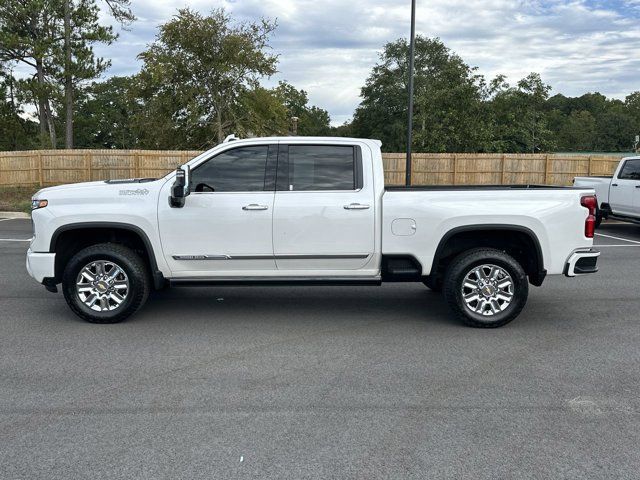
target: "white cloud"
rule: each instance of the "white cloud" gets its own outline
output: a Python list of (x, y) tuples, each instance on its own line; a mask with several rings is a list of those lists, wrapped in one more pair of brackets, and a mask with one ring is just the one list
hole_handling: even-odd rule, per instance
[[(438, 36), (470, 65), (479, 67), (479, 72), (489, 78), (501, 72), (514, 82), (533, 71), (539, 72), (556, 93), (579, 95), (588, 91), (599, 91), (608, 96), (621, 97), (640, 88), (637, 77), (640, 66), (640, 31), (637, 26), (640, 9), (640, 0), (417, 0), (417, 33), (429, 36)], [(166, 21), (180, 8), (187, 6), (205, 12), (222, 5), (239, 20), (250, 20), (262, 17), (277, 18), (279, 25), (272, 42), (275, 51), (280, 55), (279, 72), (269, 83), (284, 79), (308, 91), (312, 102), (329, 110), (335, 125), (350, 118), (359, 101), (359, 92), (384, 43), (409, 34), (410, 0), (197, 0), (193, 1), (137, 0), (132, 4), (139, 19), (114, 45), (97, 49), (99, 54), (113, 60), (109, 75), (134, 73), (140, 67), (136, 57), (155, 36), (157, 25)]]

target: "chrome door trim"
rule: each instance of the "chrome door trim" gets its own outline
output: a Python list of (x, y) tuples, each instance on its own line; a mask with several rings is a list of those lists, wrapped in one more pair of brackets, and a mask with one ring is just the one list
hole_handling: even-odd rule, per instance
[(190, 261), (213, 260), (266, 260), (274, 259), (285, 260), (308, 259), (363, 259), (369, 257), (369, 254), (346, 254), (324, 255), (293, 254), (269, 255), (238, 255), (214, 254), (208, 254), (206, 255), (172, 255), (173, 260), (186, 260)]

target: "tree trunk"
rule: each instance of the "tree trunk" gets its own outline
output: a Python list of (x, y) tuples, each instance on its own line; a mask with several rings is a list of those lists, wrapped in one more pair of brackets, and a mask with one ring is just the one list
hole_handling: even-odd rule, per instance
[[(16, 110), (15, 98), (14, 91), (14, 83), (13, 70), (10, 70), (9, 75), (9, 89), (10, 109), (12, 118), (16, 118), (18, 114)], [(17, 150), (17, 129), (13, 127), (12, 132), (12, 138), (11, 140), (12, 150)]]
[(52, 149), (55, 149), (57, 143), (56, 139), (55, 126), (54, 126), (49, 102), (45, 95), (46, 82), (44, 76), (44, 70), (42, 58), (36, 58), (36, 68), (38, 88), (37, 94), (38, 100), (38, 110), (40, 125), (40, 130), (42, 138), (41, 143), (44, 148), (44, 141), (48, 130)]
[(49, 131), (49, 135), (51, 143), (51, 148), (56, 150), (57, 146), (57, 138), (56, 134), (55, 125), (53, 121), (53, 117), (48, 97), (44, 102), (45, 110), (47, 119), (47, 123)]
[(64, 9), (64, 33), (65, 63), (64, 67), (65, 87), (65, 148), (69, 149), (73, 149), (73, 81), (71, 69), (71, 11), (70, 0), (65, 0)]
[(39, 123), (40, 139), (40, 145), (43, 150), (46, 146), (46, 142), (47, 132), (45, 115), (44, 110), (44, 102), (42, 98), (38, 98), (36, 104), (37, 111)]

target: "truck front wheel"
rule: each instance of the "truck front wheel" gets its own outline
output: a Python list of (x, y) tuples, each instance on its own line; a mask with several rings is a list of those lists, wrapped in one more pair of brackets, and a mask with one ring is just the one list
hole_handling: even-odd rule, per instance
[(428, 279), (422, 282), (426, 287), (433, 291), (438, 293), (442, 292), (442, 282), (431, 278), (428, 278)]
[(449, 306), (459, 319), (469, 326), (484, 328), (493, 328), (503, 326), (517, 317), (526, 304), (528, 293), (528, 282), (526, 274), (521, 265), (511, 256), (499, 250), (486, 248), (479, 248), (462, 253), (452, 261), (446, 272), (443, 287), (444, 296)]
[(105, 243), (90, 246), (76, 253), (69, 261), (63, 273), (62, 288), (65, 299), (73, 312), (86, 321), (94, 323), (116, 323), (124, 320), (142, 307), (148, 296), (150, 288), (149, 274), (144, 262), (133, 250), (119, 244)]

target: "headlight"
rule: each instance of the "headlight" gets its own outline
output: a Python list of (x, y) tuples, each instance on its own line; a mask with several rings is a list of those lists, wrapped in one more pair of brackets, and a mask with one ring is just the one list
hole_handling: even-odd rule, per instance
[(31, 208), (33, 210), (46, 207), (48, 205), (48, 201), (46, 200), (32, 199)]

